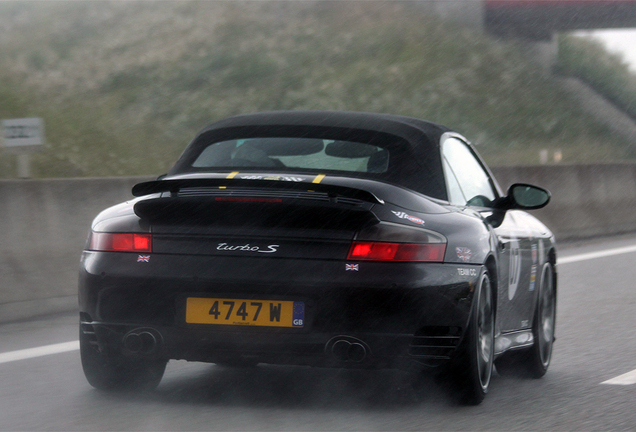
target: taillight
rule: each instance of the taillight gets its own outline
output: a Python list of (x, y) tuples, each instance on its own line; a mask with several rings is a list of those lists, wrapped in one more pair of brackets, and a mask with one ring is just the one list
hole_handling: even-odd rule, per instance
[(110, 233), (92, 232), (91, 239), (89, 245), (89, 250), (100, 251), (133, 252), (152, 252), (152, 234), (126, 233)]
[(354, 241), (349, 252), (347, 260), (393, 261), (430, 262), (443, 262), (446, 244), (419, 244), (378, 242)]
[(431, 230), (387, 222), (382, 222), (365, 228), (359, 232), (351, 246), (347, 259), (354, 260), (413, 262), (443, 262), (447, 243), (446, 238), (440, 234)]

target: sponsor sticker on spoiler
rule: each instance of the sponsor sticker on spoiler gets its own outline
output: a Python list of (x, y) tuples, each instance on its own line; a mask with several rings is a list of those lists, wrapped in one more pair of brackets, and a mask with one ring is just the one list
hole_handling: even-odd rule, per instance
[(247, 174), (241, 175), (240, 172), (232, 172), (226, 176), (226, 179), (232, 179), (237, 178), (245, 180), (262, 180), (281, 181), (298, 182), (302, 182), (307, 179), (303, 177), (292, 176), (270, 175), (257, 175)]

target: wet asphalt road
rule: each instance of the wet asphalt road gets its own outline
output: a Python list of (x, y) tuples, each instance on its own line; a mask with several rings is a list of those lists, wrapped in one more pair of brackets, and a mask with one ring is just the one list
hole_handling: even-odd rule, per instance
[[(174, 361), (169, 363), (164, 379), (156, 391), (142, 395), (102, 393), (91, 388), (84, 379), (77, 350), (0, 364), (0, 430), (66, 430), (422, 430), (636, 430), (636, 385), (608, 385), (601, 382), (636, 369), (636, 251), (611, 256), (559, 264), (557, 339), (552, 365), (546, 376), (539, 380), (494, 376), (490, 393), (479, 407), (456, 406), (446, 390), (431, 380), (396, 371), (363, 372), (261, 365), (252, 369), (229, 369), (207, 364)], [(77, 340), (77, 314), (65, 314), (20, 322), (0, 325), (0, 354), (28, 348)], [(560, 257), (636, 245), (636, 235), (561, 246)]]

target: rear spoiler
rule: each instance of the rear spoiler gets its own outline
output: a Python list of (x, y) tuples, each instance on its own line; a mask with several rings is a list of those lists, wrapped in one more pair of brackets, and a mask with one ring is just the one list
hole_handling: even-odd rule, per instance
[(157, 180), (139, 183), (132, 188), (132, 194), (137, 197), (155, 193), (168, 192), (172, 195), (176, 195), (182, 188), (217, 187), (229, 188), (233, 187), (279, 189), (284, 190), (294, 190), (308, 192), (322, 192), (327, 194), (332, 198), (342, 197), (355, 199), (376, 204), (385, 204), (385, 202), (370, 192), (365, 190), (343, 186), (324, 184), (288, 181), (266, 180), (236, 179), (217, 178), (191, 179)]

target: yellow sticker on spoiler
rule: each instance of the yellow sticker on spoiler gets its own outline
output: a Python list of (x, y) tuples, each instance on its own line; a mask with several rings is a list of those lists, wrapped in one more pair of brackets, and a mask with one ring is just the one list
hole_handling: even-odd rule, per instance
[(240, 172), (232, 172), (225, 178), (228, 179), (232, 179)]
[(322, 175), (317, 175), (312, 182), (313, 183), (320, 183), (325, 176), (325, 175), (320, 174)]

